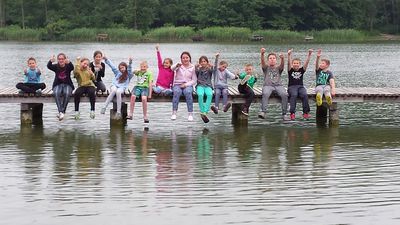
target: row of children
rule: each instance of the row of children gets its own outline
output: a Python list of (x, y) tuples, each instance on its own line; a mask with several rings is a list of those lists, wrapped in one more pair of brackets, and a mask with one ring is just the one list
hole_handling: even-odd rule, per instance
[[(210, 122), (206, 114), (211, 110), (217, 115), (219, 111), (219, 102), (222, 94), (223, 112), (228, 111), (231, 105), (228, 101), (228, 79), (240, 79), (238, 87), (239, 92), (244, 95), (246, 100), (242, 107), (242, 113), (247, 116), (254, 97), (254, 85), (257, 80), (252, 64), (245, 64), (245, 72), (236, 75), (227, 70), (228, 62), (219, 60), (219, 52), (216, 56), (214, 64), (210, 64), (207, 56), (201, 56), (198, 63), (194, 66), (191, 61), (191, 56), (189, 52), (183, 52), (180, 57), (180, 62), (174, 65), (171, 58), (162, 59), (158, 44), (156, 48), (159, 73), (155, 85), (153, 85), (153, 77), (146, 61), (141, 62), (139, 70), (132, 71), (132, 58), (129, 58), (129, 63), (122, 62), (116, 67), (101, 51), (95, 51), (93, 56), (94, 61), (90, 63), (88, 58), (77, 58), (75, 67), (63, 53), (57, 54), (57, 64), (55, 55), (48, 62), (47, 67), (55, 73), (52, 89), (58, 109), (57, 116), (61, 121), (64, 117), (67, 105), (74, 89), (74, 85), (71, 79), (72, 70), (79, 87), (74, 91), (75, 113), (75, 120), (80, 118), (79, 108), (80, 98), (85, 94), (89, 97), (91, 106), (90, 117), (94, 118), (96, 91), (105, 92), (106, 88), (102, 80), (105, 74), (105, 63), (111, 68), (114, 74), (108, 97), (100, 113), (104, 114), (108, 105), (116, 95), (117, 109), (117, 117), (121, 116), (122, 95), (128, 87), (130, 80), (136, 75), (137, 81), (131, 92), (130, 108), (127, 118), (132, 120), (136, 98), (142, 98), (143, 118), (145, 123), (149, 122), (147, 111), (147, 101), (152, 97), (152, 93), (163, 95), (173, 95), (173, 109), (171, 119), (176, 120), (179, 101), (181, 94), (185, 96), (188, 112), (188, 120), (193, 121), (193, 90), (196, 85), (201, 118), (206, 123)], [(282, 84), (281, 75), (284, 69), (284, 55), (279, 54), (281, 64), (277, 65), (277, 55), (273, 53), (268, 54), (266, 63), (265, 58), (266, 49), (261, 48), (261, 62), (264, 75), (264, 80), (261, 110), (258, 117), (265, 119), (267, 110), (268, 100), (273, 91), (281, 97), (283, 119), (288, 120), (287, 114), (288, 94), (290, 103), (290, 119), (295, 120), (296, 98), (301, 97), (303, 104), (303, 118), (308, 119), (310, 110), (306, 90), (303, 84), (303, 78), (313, 50), (309, 50), (307, 58), (302, 68), (300, 59), (296, 58), (292, 60), (292, 50), (288, 50), (288, 63), (289, 87), (287, 93)], [(330, 62), (326, 59), (320, 61), (321, 49), (317, 52), (316, 71), (317, 81), (316, 94), (317, 105), (322, 105), (322, 96), (325, 95), (328, 104), (332, 104), (332, 97), (335, 93), (335, 86), (332, 73), (328, 69)], [(17, 88), (26, 93), (36, 93), (40, 95), (41, 91), (46, 85), (40, 82), (41, 71), (37, 67), (35, 58), (28, 58), (28, 69), (24, 70), (25, 78), (25, 83), (18, 83)], [(211, 106), (213, 87), (215, 95), (215, 104)]]

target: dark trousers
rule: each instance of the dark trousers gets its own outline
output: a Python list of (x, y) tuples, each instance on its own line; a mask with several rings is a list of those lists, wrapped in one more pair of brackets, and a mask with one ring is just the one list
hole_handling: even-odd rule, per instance
[(238, 91), (242, 94), (244, 94), (245, 99), (245, 103), (243, 105), (242, 109), (250, 110), (249, 109), (252, 102), (253, 102), (254, 96), (255, 95), (253, 90), (246, 84), (244, 85), (240, 85), (239, 83), (238, 87)]
[(95, 104), (96, 96), (95, 91), (96, 93), (96, 87), (90, 86), (81, 86), (76, 89), (74, 94), (75, 110), (75, 111), (79, 111), (79, 107), (80, 99), (84, 94), (87, 94), (89, 98), (91, 107), (91, 111), (94, 111), (95, 109)]
[(42, 89), (42, 90), (46, 88), (46, 85), (43, 83), (18, 83), (16, 86), (16, 88), (21, 90), (26, 93), (35, 93), (38, 89)]
[(301, 85), (293, 85), (288, 87), (289, 100), (290, 104), (290, 113), (295, 113), (296, 111), (296, 102), (298, 97), (302, 100), (303, 112), (304, 113), (309, 113), (310, 111), (310, 107), (308, 101), (308, 97), (306, 89)]

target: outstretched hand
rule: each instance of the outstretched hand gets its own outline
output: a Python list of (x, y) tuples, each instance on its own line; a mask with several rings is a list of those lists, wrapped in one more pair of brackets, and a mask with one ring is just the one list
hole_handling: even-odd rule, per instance
[(54, 54), (50, 59), (50, 60), (53, 64), (56, 60), (56, 56)]
[(312, 54), (314, 50), (313, 49), (309, 49), (308, 52), (309, 56), (310, 55)]
[(267, 51), (266, 50), (265, 48), (261, 48), (261, 54), (263, 54)]
[(158, 52), (159, 50), (159, 44), (157, 43), (155, 47)]
[(320, 57), (321, 56), (322, 50), (320, 49), (318, 49), (317, 53), (317, 57)]
[(293, 49), (289, 49), (287, 53), (289, 54), (287, 55), (291, 55), (293, 51)]

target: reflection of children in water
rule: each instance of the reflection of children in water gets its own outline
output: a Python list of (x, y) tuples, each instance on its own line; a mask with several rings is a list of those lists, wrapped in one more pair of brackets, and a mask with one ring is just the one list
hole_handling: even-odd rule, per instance
[(332, 155), (332, 150), (334, 145), (337, 141), (338, 136), (339, 132), (338, 128), (319, 128), (318, 130), (317, 137), (314, 142), (314, 164), (319, 164), (317, 163), (328, 161), (331, 159)]

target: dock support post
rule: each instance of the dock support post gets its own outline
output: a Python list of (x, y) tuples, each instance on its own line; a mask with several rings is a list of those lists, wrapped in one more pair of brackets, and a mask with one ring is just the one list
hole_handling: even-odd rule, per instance
[(20, 118), (21, 124), (25, 125), (29, 125), (31, 124), (35, 125), (39, 125), (43, 124), (43, 117), (42, 119), (43, 111), (43, 103), (21, 103)]
[(117, 115), (117, 106), (116, 102), (113, 102), (113, 109), (110, 109), (110, 125), (113, 126), (125, 126), (127, 123), (127, 118), (126, 120), (127, 112), (127, 104), (123, 102), (121, 104), (121, 115), (119, 118)]
[(317, 106), (316, 111), (316, 121), (317, 127), (325, 127), (327, 122), (328, 113), (328, 109), (326, 103), (324, 103), (320, 106)]
[(233, 124), (237, 126), (247, 126), (248, 124), (248, 116), (246, 116), (241, 113), (242, 109), (242, 104), (232, 104), (232, 124)]
[(339, 125), (339, 114), (338, 107), (336, 102), (333, 102), (331, 106), (329, 108), (329, 127), (338, 127)]

